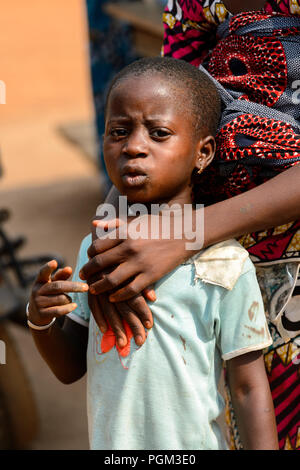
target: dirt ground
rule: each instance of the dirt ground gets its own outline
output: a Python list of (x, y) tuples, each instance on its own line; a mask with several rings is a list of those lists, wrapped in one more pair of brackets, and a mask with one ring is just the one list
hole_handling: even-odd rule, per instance
[[(65, 140), (56, 130), (61, 125), (69, 122), (93, 120), (89, 75), (85, 9), (83, 0), (55, 0), (44, 2), (37, 0), (15, 0), (2, 6), (0, 20), (1, 37), (0, 41), (1, 73), (0, 80), (6, 84), (6, 104), (0, 104), (0, 144), (3, 175), (0, 181), (0, 207), (10, 208), (11, 218), (4, 226), (11, 236), (24, 235), (28, 241), (19, 254), (26, 255), (54, 252), (63, 256), (68, 264), (74, 267), (80, 240), (89, 230), (89, 222), (102, 197), (101, 176), (95, 164), (78, 149)], [(33, 449), (88, 449), (86, 410), (85, 378), (73, 385), (66, 386), (59, 383), (45, 365), (35, 348), (28, 330), (12, 324), (10, 328), (29, 376), (39, 413), (39, 428), (37, 436), (29, 447)], [(10, 367), (8, 363), (0, 367)]]

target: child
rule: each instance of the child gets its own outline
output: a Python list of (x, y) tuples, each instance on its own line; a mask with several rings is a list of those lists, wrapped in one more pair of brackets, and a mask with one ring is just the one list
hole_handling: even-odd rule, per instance
[[(204, 66), (214, 80), (223, 98), (222, 118), (216, 138), (217, 144), (216, 157), (208, 170), (198, 177), (196, 195), (205, 204), (204, 247), (235, 236), (249, 252), (257, 267), (257, 273), (264, 300), (273, 344), (264, 356), (275, 407), (280, 449), (300, 449), (300, 388), (299, 375), (300, 353), (300, 279), (298, 275), (300, 263), (300, 164), (299, 80), (300, 14), (300, 0), (223, 0), (169, 0), (164, 15), (164, 55), (184, 60), (197, 67)], [(110, 282), (115, 288), (114, 295), (109, 297), (115, 302), (127, 301), (160, 278), (192, 254), (185, 250), (185, 240), (139, 240), (132, 251), (132, 239), (112, 240), (108, 243), (95, 242), (89, 252), (94, 257), (100, 257), (105, 267), (118, 266), (110, 275)], [(136, 308), (137, 316), (126, 317), (131, 326), (135, 325), (136, 337), (142, 329), (143, 312)], [(83, 269), (86, 280), (90, 278), (89, 271), (95, 276), (92, 259)], [(112, 328), (121, 338), (120, 326), (114, 324), (114, 317), (108, 315)], [(234, 446), (239, 447), (238, 433), (234, 432)], [(97, 292), (104, 294), (108, 288), (100, 287), (98, 282)]]
[[(240, 433), (245, 449), (277, 449), (277, 435), (272, 401), (263, 361), (262, 349), (271, 344), (255, 271), (246, 251), (235, 241), (228, 241), (206, 250), (177, 268), (158, 282), (155, 287), (157, 299), (151, 306), (155, 319), (155, 324), (142, 347), (137, 348), (133, 339), (123, 348), (118, 347), (112, 330), (102, 335), (89, 311), (86, 284), (78, 282), (80, 268), (88, 261), (87, 251), (92, 239), (89, 234), (82, 242), (73, 281), (69, 281), (70, 267), (59, 271), (50, 279), (57, 263), (52, 262), (43, 267), (34, 286), (29, 305), (29, 322), (37, 347), (57, 377), (68, 384), (85, 374), (87, 351), (89, 432), (92, 449), (227, 449), (226, 442), (216, 422), (223, 408), (222, 400), (217, 390), (223, 360), (227, 361), (228, 377)], [(214, 135), (218, 123), (219, 98), (214, 85), (207, 76), (190, 65), (174, 59), (154, 58), (135, 62), (123, 70), (113, 81), (107, 99), (104, 155), (108, 173), (114, 184), (130, 203), (179, 205), (192, 204), (191, 178), (195, 171), (202, 171), (213, 159), (215, 148)], [(54, 319), (68, 313), (62, 329)], [(75, 305), (65, 294), (71, 292)], [(220, 276), (220, 259), (224, 268)], [(172, 178), (167, 178), (171, 168)]]

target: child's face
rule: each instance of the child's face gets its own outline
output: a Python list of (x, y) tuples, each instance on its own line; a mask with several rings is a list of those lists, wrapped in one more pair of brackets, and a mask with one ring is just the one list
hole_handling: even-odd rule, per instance
[(104, 157), (108, 173), (113, 183), (123, 195), (127, 195), (129, 202), (153, 203), (172, 202), (186, 203), (191, 201), (191, 189), (190, 182), (192, 173), (199, 158), (198, 141), (193, 130), (194, 122), (188, 110), (187, 98), (182, 90), (177, 90), (158, 75), (148, 77), (129, 77), (117, 85), (111, 92), (108, 103), (106, 117), (106, 124), (104, 140)]

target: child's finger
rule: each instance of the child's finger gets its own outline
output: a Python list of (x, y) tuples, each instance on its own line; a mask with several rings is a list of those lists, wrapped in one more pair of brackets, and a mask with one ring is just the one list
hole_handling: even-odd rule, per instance
[(105, 312), (105, 316), (115, 335), (118, 346), (121, 348), (125, 347), (128, 342), (126, 334), (123, 323), (118, 312), (113, 304), (109, 302), (106, 294), (98, 296), (100, 305), (101, 311)]
[(60, 281), (56, 281), (49, 283), (45, 284), (39, 289), (38, 294), (39, 295), (49, 295), (62, 294), (68, 292), (75, 292), (82, 293), (86, 292), (90, 289), (89, 288), (88, 284), (81, 282), (64, 281), (58, 280)]
[(70, 304), (72, 303), (72, 298), (69, 296), (65, 294), (60, 294), (62, 295), (45, 296), (43, 295), (36, 297), (35, 302), (38, 308), (41, 309), (56, 306), (60, 306)]
[(90, 309), (92, 313), (99, 328), (103, 334), (107, 331), (107, 322), (106, 324), (105, 318), (101, 309), (100, 304), (98, 300), (98, 297), (89, 293), (88, 297), (88, 301)]
[(66, 267), (59, 269), (52, 277), (52, 281), (62, 280), (66, 280), (69, 279), (72, 274), (72, 268), (70, 267)]
[(70, 313), (77, 308), (77, 304), (75, 303), (69, 303), (69, 304), (61, 306), (55, 306), (41, 309), (40, 312), (42, 316), (50, 315), (48, 316), (50, 317), (58, 317), (69, 314)]
[(36, 283), (47, 283), (51, 279), (51, 275), (57, 268), (57, 262), (56, 260), (52, 260), (50, 261), (44, 265), (43, 265), (38, 274), (36, 279)]

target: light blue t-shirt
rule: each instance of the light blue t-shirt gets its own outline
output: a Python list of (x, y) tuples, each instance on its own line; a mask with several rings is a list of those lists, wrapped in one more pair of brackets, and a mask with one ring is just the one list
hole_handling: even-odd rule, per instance
[[(87, 294), (73, 294), (74, 301), (78, 303), (78, 308), (68, 316), (89, 328), (87, 359), (88, 380), (87, 385), (88, 416), (90, 445), (92, 449), (117, 450), (176, 450), (227, 449), (226, 442), (216, 422), (224, 407), (223, 399), (217, 390), (222, 368), (222, 361), (255, 350), (263, 349), (272, 343), (266, 322), (262, 300), (253, 265), (247, 257), (241, 274), (232, 290), (195, 279), (195, 266), (193, 260), (178, 267), (155, 284), (157, 300), (150, 305), (155, 322), (143, 346), (137, 347), (131, 338), (129, 355), (123, 357), (118, 353), (112, 336), (104, 338), (90, 313)], [(91, 242), (90, 234), (82, 242), (73, 279), (78, 281), (78, 271), (88, 260), (86, 252)], [(103, 354), (103, 347), (110, 350)]]

